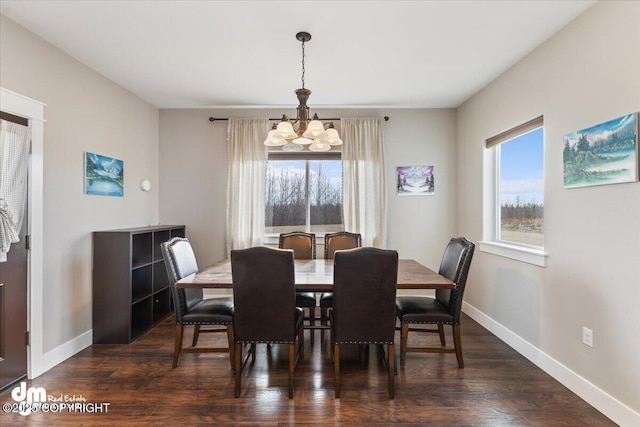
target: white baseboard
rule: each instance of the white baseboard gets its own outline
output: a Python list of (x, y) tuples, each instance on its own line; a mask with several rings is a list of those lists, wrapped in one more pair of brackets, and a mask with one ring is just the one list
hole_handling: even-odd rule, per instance
[(92, 330), (88, 331), (57, 347), (42, 355), (39, 359), (40, 363), (36, 366), (32, 366), (30, 377), (32, 379), (37, 377), (84, 349), (92, 345)]
[(545, 353), (468, 303), (463, 302), (463, 312), (495, 335), (515, 350), (551, 376), (614, 422), (623, 427), (640, 426), (640, 414), (576, 373), (569, 368)]

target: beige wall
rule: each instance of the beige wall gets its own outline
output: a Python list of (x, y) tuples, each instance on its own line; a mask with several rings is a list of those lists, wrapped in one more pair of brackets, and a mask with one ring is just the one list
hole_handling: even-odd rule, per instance
[[(314, 110), (322, 117), (391, 117), (385, 126), (385, 149), (388, 184), (388, 247), (398, 250), (402, 258), (413, 258), (437, 268), (444, 247), (455, 230), (455, 110), (413, 110), (391, 109), (387, 110)], [(278, 117), (284, 113), (295, 115), (295, 111), (269, 110), (218, 110), (177, 109), (160, 111), (160, 164), (161, 174), (160, 217), (163, 223), (185, 223), (200, 264), (211, 263), (224, 257), (225, 243), (227, 132), (227, 122), (210, 123), (207, 117)], [(435, 165), (435, 196), (409, 197), (396, 197), (395, 192), (394, 167), (409, 165)]]
[[(386, 132), (386, 150), (385, 157), (388, 181), (388, 247), (398, 250), (401, 257), (415, 259), (435, 269), (439, 266), (444, 249), (450, 238), (456, 234), (456, 171), (455, 132), (455, 109), (423, 109), (421, 110), (391, 110)], [(435, 192), (433, 196), (422, 196), (400, 197), (396, 195), (395, 167), (410, 165), (434, 165)]]
[[(476, 241), (482, 238), (483, 140), (543, 113), (545, 124), (545, 244), (550, 256), (547, 269), (480, 252), (475, 255), (465, 301), (567, 368), (629, 407), (640, 412), (640, 340), (637, 333), (640, 322), (640, 183), (603, 186), (567, 190), (563, 188), (563, 135), (633, 112), (640, 111), (640, 2), (599, 2), (556, 35), (461, 106), (457, 118), (458, 160), (458, 231)], [(593, 349), (581, 344), (583, 325), (593, 330)]]
[[(152, 224), (158, 222), (158, 110), (56, 48), (2, 16), (0, 28), (0, 86), (45, 103), (44, 158), (44, 277), (43, 350), (48, 352), (92, 330), (91, 254), (91, 231)], [(90, 151), (124, 160), (125, 172), (124, 197), (91, 196), (83, 194), (83, 151)], [(150, 179), (154, 186), (150, 193), (140, 192), (138, 184), (141, 179)]]

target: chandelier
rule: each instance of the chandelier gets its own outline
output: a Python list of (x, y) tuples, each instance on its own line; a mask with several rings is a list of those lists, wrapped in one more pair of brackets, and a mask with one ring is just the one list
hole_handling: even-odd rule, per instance
[[(305, 43), (311, 39), (311, 35), (306, 32), (298, 32), (295, 37), (302, 43), (302, 88), (295, 90), (299, 104), (297, 108), (297, 118), (293, 121), (284, 114), (279, 124), (274, 124), (263, 144), (267, 146), (280, 147), (285, 151), (302, 151), (306, 145), (312, 151), (322, 152), (330, 150), (332, 146), (341, 145), (343, 142), (340, 137), (332, 122), (323, 125), (316, 113), (309, 121), (309, 108), (306, 103), (312, 91), (305, 88)], [(294, 130), (293, 124), (297, 124), (297, 130)]]

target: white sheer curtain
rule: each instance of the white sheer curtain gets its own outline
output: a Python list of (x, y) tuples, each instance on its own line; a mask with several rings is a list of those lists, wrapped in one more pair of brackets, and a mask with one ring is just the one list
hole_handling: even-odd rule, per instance
[(369, 119), (351, 118), (341, 120), (341, 129), (344, 142), (342, 149), (343, 173), (343, 206), (345, 231), (361, 233), (363, 246), (386, 247), (386, 193), (384, 155), (384, 142), (383, 123), (382, 119)]
[(228, 166), (227, 189), (227, 257), (231, 250), (260, 245), (264, 244), (265, 206), (265, 187), (267, 156), (267, 150), (263, 142), (270, 128), (268, 119), (229, 119), (228, 126)]
[(9, 250), (11, 243), (19, 242), (19, 235), (24, 217), (24, 212), (27, 201), (27, 177), (30, 147), (30, 128), (4, 120), (0, 120), (0, 262), (6, 261), (6, 254)]

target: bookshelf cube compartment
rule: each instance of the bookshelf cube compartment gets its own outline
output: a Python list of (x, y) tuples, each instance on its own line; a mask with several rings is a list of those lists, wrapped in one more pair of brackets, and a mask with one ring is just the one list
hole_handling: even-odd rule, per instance
[(169, 288), (163, 290), (154, 294), (153, 297), (153, 322), (156, 323), (162, 320), (172, 312), (171, 299), (171, 292)]
[(153, 293), (169, 287), (169, 281), (166, 270), (164, 262), (158, 262), (153, 264)]
[(186, 237), (185, 229), (183, 228), (181, 229), (172, 229), (171, 232), (171, 237)]
[(163, 258), (161, 247), (161, 243), (170, 240), (171, 236), (170, 230), (164, 230), (158, 231), (153, 233), (153, 257), (154, 261), (162, 260)]
[(136, 303), (131, 306), (131, 340), (135, 339), (147, 330), (153, 325), (153, 304), (152, 297), (150, 296)]
[(144, 297), (151, 295), (152, 291), (153, 265), (148, 265), (136, 268), (131, 271), (131, 285), (132, 303)]
[(153, 250), (152, 233), (142, 233), (133, 235), (132, 240), (132, 267), (136, 267), (150, 263), (151, 263), (152, 259), (152, 248)]

